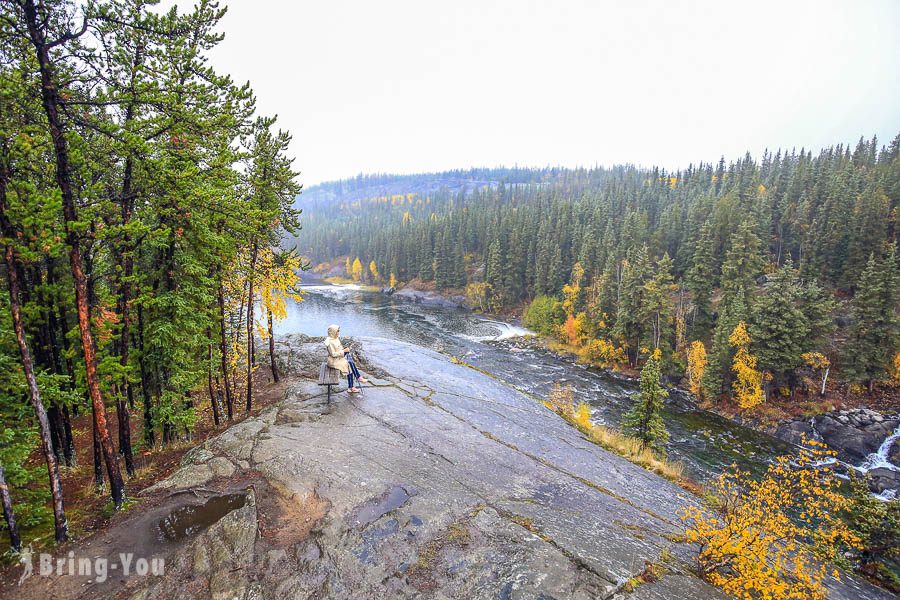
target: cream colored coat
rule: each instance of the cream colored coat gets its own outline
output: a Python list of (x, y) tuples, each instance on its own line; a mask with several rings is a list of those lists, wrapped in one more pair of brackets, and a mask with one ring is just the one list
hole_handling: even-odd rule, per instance
[(338, 369), (345, 377), (350, 371), (350, 367), (348, 362), (344, 355), (345, 350), (338, 336), (339, 330), (337, 326), (333, 325), (328, 328), (328, 335), (325, 340), (324, 344), (327, 352), (327, 365), (331, 368)]

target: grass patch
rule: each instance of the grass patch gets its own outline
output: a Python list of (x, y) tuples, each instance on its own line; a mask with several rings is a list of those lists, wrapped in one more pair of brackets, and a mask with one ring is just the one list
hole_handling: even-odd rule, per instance
[(657, 581), (668, 572), (666, 565), (673, 558), (671, 554), (667, 549), (663, 549), (659, 561), (655, 562), (645, 561), (645, 568), (637, 575), (628, 580), (622, 587), (622, 591), (626, 593), (631, 593), (637, 590), (641, 585)]
[(702, 493), (702, 488), (696, 483), (686, 478), (683, 473), (684, 467), (680, 462), (668, 460), (645, 446), (636, 438), (628, 436), (612, 428), (592, 423), (590, 419), (590, 408), (586, 403), (582, 402), (575, 406), (573, 389), (567, 387), (557, 386), (550, 392), (548, 399), (543, 402), (544, 406), (555, 412), (585, 435), (588, 440), (626, 459), (675, 483), (693, 494)]

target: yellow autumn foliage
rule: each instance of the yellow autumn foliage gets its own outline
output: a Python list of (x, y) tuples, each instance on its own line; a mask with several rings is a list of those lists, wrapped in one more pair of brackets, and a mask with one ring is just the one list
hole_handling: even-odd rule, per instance
[(707, 353), (704, 345), (701, 341), (697, 340), (691, 343), (687, 352), (687, 371), (688, 387), (693, 394), (699, 397), (702, 395), (701, 381), (708, 363)]
[(756, 369), (757, 365), (757, 358), (748, 351), (751, 340), (745, 324), (742, 320), (735, 328), (729, 338), (729, 342), (736, 350), (732, 364), (732, 369), (736, 377), (732, 385), (739, 407), (743, 410), (749, 410), (761, 404), (765, 399), (762, 387), (764, 375)]
[(589, 362), (602, 368), (612, 368), (616, 369), (627, 363), (628, 358), (624, 347), (617, 346), (612, 342), (606, 339), (591, 339), (584, 347), (582, 354)]
[(827, 571), (827, 560), (836, 557), (840, 546), (859, 547), (860, 541), (839, 515), (849, 508), (851, 500), (839, 492), (840, 483), (827, 461), (835, 454), (813, 440), (806, 443), (797, 456), (782, 456), (770, 465), (765, 475), (757, 481), (749, 473), (736, 470), (722, 475), (715, 483), (712, 491), (717, 504), (716, 508), (692, 505), (679, 509), (687, 541), (696, 545), (699, 571), (704, 578), (729, 593), (746, 600), (823, 599), (825, 595), (823, 584)]
[(591, 418), (591, 413), (590, 406), (584, 402), (580, 402), (576, 408), (574, 419), (576, 424), (582, 428), (589, 430), (593, 425)]
[(563, 286), (562, 292), (564, 297), (562, 305), (564, 311), (569, 317), (574, 317), (578, 298), (581, 292), (581, 284), (584, 274), (584, 270), (580, 263), (576, 262), (572, 268), (571, 281)]
[[(298, 273), (302, 266), (302, 258), (292, 253), (285, 253), (277, 256), (270, 248), (259, 251), (256, 267), (257, 271), (255, 285), (258, 291), (260, 303), (272, 316), (275, 323), (287, 317), (287, 300), (291, 299), (299, 303), (303, 298), (297, 286), (301, 283)], [(258, 321), (257, 327), (263, 340), (268, 338), (268, 328)]]
[(689, 483), (683, 477), (683, 464), (659, 456), (651, 449), (645, 446), (639, 439), (626, 435), (612, 428), (592, 422), (590, 405), (584, 402), (575, 403), (574, 389), (569, 385), (562, 386), (555, 383), (547, 399), (543, 402), (544, 406), (554, 411), (569, 423), (584, 433), (590, 441), (625, 458), (631, 462), (685, 486)]

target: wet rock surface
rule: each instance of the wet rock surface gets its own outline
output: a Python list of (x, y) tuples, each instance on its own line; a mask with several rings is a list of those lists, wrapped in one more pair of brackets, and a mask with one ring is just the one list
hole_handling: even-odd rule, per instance
[(816, 416), (811, 419), (799, 419), (781, 423), (776, 432), (776, 436), (791, 443), (799, 443), (802, 434), (809, 439), (821, 439), (833, 450), (837, 452), (840, 460), (855, 465), (860, 464), (871, 454), (877, 451), (882, 443), (897, 427), (900, 422), (896, 416), (886, 416), (869, 409), (854, 409), (837, 411)]
[(870, 470), (866, 473), (866, 478), (870, 489), (874, 492), (879, 494), (889, 490), (895, 490), (900, 488), (900, 471), (898, 471), (884, 467), (877, 467)]
[(392, 292), (394, 297), (403, 299), (427, 305), (440, 306), (446, 308), (468, 308), (466, 296), (454, 295), (446, 296), (434, 291), (428, 291), (418, 290), (407, 287), (397, 291)]
[[(187, 493), (231, 468), (237, 477), (252, 474), (280, 495), (280, 515), (264, 514), (251, 487), (243, 504), (180, 545), (167, 561), (167, 574), (127, 591), (130, 598), (385, 598), (721, 598), (726, 596), (689, 573), (693, 549), (673, 541), (680, 531), (677, 508), (697, 500), (673, 484), (598, 447), (537, 402), (486, 375), (417, 346), (372, 337), (359, 340), (357, 355), (373, 382), (359, 395), (338, 394), (326, 403), (321, 387), (298, 377), (306, 356), (321, 356), (319, 341), (288, 335), (279, 345), (279, 359), (293, 380), (279, 404), (213, 438), (186, 455), (181, 469), (158, 487), (168, 493)], [(666, 554), (667, 575), (627, 595), (621, 590), (626, 581)], [(831, 598), (891, 597), (852, 579), (832, 589)]]

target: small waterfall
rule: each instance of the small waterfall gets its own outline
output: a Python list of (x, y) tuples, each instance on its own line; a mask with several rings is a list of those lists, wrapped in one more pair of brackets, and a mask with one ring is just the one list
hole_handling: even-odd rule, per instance
[(889, 461), (890, 451), (894, 444), (900, 437), (900, 425), (898, 425), (894, 432), (884, 440), (877, 451), (869, 455), (857, 469), (863, 472), (867, 472), (872, 469), (877, 468), (885, 468), (895, 471), (900, 471), (900, 466), (895, 465)]
[(818, 441), (822, 441), (822, 438), (818, 431), (816, 427), (815, 417), (811, 417), (809, 420), (810, 430), (812, 434), (814, 440)]
[(499, 341), (531, 335), (535, 335), (535, 333), (525, 328), (509, 324), (505, 322), (488, 319), (480, 319), (480, 322), (489, 326), (493, 330), (490, 335), (461, 335), (461, 337), (475, 341), (481, 342), (488, 341)]

